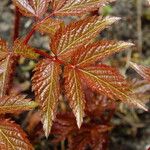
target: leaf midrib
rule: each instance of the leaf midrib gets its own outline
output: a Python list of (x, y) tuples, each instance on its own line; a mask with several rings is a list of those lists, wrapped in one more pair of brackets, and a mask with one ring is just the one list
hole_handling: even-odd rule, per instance
[[(109, 87), (110, 87), (121, 94), (122, 95), (126, 97), (128, 99), (133, 100), (131, 98), (119, 90), (120, 89), (114, 88), (115, 87), (110, 84), (107, 83), (109, 82), (105, 82), (105, 81), (101, 79), (97, 76), (94, 74), (89, 72), (82, 69), (79, 69), (86, 74), (89, 74), (87, 75), (94, 77), (92, 78), (96, 78), (96, 80), (100, 80), (100, 82), (101, 82)], [(130, 91), (131, 90), (127, 91), (130, 92)], [(116, 97), (116, 96), (115, 95), (115, 97)], [(121, 98), (121, 100), (122, 100), (122, 99)]]
[[(78, 38), (72, 42), (72, 43), (67, 45), (63, 50), (62, 48), (62, 52), (60, 48), (59, 52), (60, 51), (58, 54), (58, 56), (66, 52), (67, 50), (68, 49), (76, 43), (82, 39), (83, 39), (84, 36), (85, 38), (88, 33), (89, 35), (89, 31), (93, 33), (92, 34), (97, 34), (94, 32), (98, 31), (96, 32), (100, 31), (99, 32), (104, 28), (98, 30), (98, 27), (99, 29), (101, 25), (102, 27), (102, 25), (105, 21), (106, 20), (101, 20), (100, 24), (99, 25), (95, 25), (95, 28), (92, 26), (83, 34)], [(96, 20), (96, 22), (92, 22), (91, 25), (93, 24), (97, 24), (100, 20)], [(104, 26), (107, 27), (107, 25)], [(93, 36), (95, 35), (91, 35)]]
[(3, 136), (8, 142), (12, 148), (14, 150), (16, 150), (14, 145), (13, 145), (9, 139), (3, 131), (1, 128), (0, 131)]
[(73, 73), (75, 81), (75, 87), (77, 90), (76, 89), (77, 99), (77, 107), (79, 107), (78, 110), (80, 115), (78, 116), (80, 116), (79, 121), (83, 120), (82, 119), (82, 112), (80, 104), (82, 103), (80, 103), (81, 99), (79, 97), (80, 93), (79, 95), (79, 91), (77, 85), (76, 73), (74, 69), (73, 72)]
[[(34, 108), (34, 105), (32, 103), (30, 104), (28, 101), (29, 104), (16, 105), (16, 106), (13, 105), (12, 107), (11, 104), (6, 106), (0, 106), (0, 112), (2, 112), (5, 110), (5, 112), (15, 111), (19, 110), (18, 111), (22, 111)], [(20, 110), (21, 108), (24, 108), (24, 109), (25, 110)], [(23, 107), (28, 107), (26, 108)], [(32, 106), (30, 105), (32, 104)], [(16, 110), (13, 110), (14, 109)], [(2, 113), (0, 113), (0, 114), (1, 114)]]

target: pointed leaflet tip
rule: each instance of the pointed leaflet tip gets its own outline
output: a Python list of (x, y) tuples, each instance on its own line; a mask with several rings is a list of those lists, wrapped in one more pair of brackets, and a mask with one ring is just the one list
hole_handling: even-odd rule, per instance
[(108, 22), (110, 25), (117, 21), (118, 21), (122, 18), (118, 17), (111, 17), (109, 16), (105, 18)]
[(137, 106), (139, 108), (145, 110), (143, 111), (148, 111), (148, 109), (143, 102), (135, 98), (130, 100), (133, 100), (131, 101), (133, 105)]
[(79, 109), (76, 115), (77, 125), (80, 130), (80, 128), (83, 122), (83, 112), (80, 110)]
[(138, 65), (136, 63), (130, 62), (129, 63), (130, 67), (134, 69), (135, 70), (139, 70)]
[(44, 125), (43, 127), (46, 139), (48, 139), (49, 135), (51, 131), (50, 129), (49, 131), (44, 128)]
[(137, 106), (145, 111), (148, 111), (148, 109), (145, 105), (138, 103)]
[(123, 47), (130, 47), (135, 46), (135, 44), (128, 42), (120, 42), (120, 45)]
[(130, 66), (141, 76), (148, 82), (150, 83), (150, 67), (148, 67), (141, 65), (135, 64), (137, 63), (130, 62)]

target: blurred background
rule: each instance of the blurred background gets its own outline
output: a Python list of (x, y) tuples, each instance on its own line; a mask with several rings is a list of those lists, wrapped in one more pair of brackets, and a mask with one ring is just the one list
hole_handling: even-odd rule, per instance
[[(125, 75), (127, 78), (134, 86), (138, 94), (140, 92), (145, 94), (141, 99), (148, 100), (150, 96), (150, 87), (147, 83), (143, 82), (138, 74), (129, 67), (129, 60), (143, 65), (150, 66), (150, 6), (147, 0), (116, 0), (116, 2), (111, 5), (104, 6), (103, 8), (99, 10), (99, 14), (106, 16), (108, 15), (117, 16), (122, 18), (119, 23), (115, 24), (108, 29), (101, 33), (99, 38), (111, 39), (127, 41), (134, 42), (135, 46), (132, 50), (130, 49), (116, 55), (107, 61), (109, 63), (113, 66), (118, 67), (123, 75)], [(148, 150), (148, 147), (150, 147), (150, 116), (148, 112), (144, 112), (143, 110), (139, 110), (125, 106), (124, 104), (120, 104), (112, 120), (113, 129), (110, 135), (109, 150)], [(14, 16), (14, 7), (11, 2), (11, 0), (0, 0), (0, 38), (7, 40), (11, 46), (12, 40), (11, 42), (13, 28)], [(34, 61), (21, 58), (19, 61), (20, 65), (17, 69), (15, 81), (16, 87), (22, 91), (33, 96), (31, 92), (31, 81), (30, 83), (31, 76), (31, 72), (35, 65)], [(31, 45), (38, 48), (49, 49), (49, 38), (46, 36), (42, 36), (37, 33), (34, 37), (30, 42)], [(29, 30), (32, 23), (32, 19), (23, 17), (21, 20), (20, 30), (21, 30), (20, 36), (24, 35)], [(139, 80), (135, 80), (136, 77)], [(66, 22), (68, 19), (66, 17)]]

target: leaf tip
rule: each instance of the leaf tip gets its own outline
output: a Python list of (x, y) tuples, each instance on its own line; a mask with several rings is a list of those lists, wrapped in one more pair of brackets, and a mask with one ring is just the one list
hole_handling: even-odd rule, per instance
[(122, 49), (133, 47), (131, 46), (135, 46), (136, 45), (130, 42), (119, 41), (121, 42), (118, 43), (119, 47), (124, 48)]
[(83, 119), (78, 120), (80, 119), (77, 120), (77, 125), (80, 130), (83, 120)]
[(46, 139), (48, 139), (49, 135), (51, 131), (51, 128), (46, 128), (43, 124), (43, 128)]
[(135, 44), (130, 42), (122, 42), (122, 44), (121, 45), (129, 47), (135, 46)]
[(145, 104), (141, 103), (137, 103), (137, 106), (145, 111), (149, 112), (147, 111), (149, 111), (147, 107), (146, 108)]
[(50, 134), (45, 132), (45, 136), (47, 140), (49, 136), (49, 135)]
[(135, 97), (131, 99), (131, 103), (135, 106), (137, 106), (139, 108), (145, 110), (143, 111), (148, 111), (148, 109), (144, 102), (143, 102)]
[(47, 140), (51, 131), (52, 124), (52, 120), (55, 119), (50, 117), (51, 116), (46, 116), (44, 115), (41, 121), (42, 121), (43, 125), (43, 130), (46, 138)]
[(107, 19), (109, 24), (113, 24), (115, 22), (120, 20), (122, 18), (118, 17), (106, 17), (106, 19)]
[(83, 115), (81, 113), (77, 113), (76, 117), (77, 123), (78, 128), (80, 129), (83, 122)]
[(130, 67), (134, 69), (134, 68), (138, 68), (137, 67), (136, 63), (134, 63), (130, 61), (129, 63)]
[(34, 108), (38, 107), (40, 105), (38, 103), (34, 101), (30, 101), (30, 105)]

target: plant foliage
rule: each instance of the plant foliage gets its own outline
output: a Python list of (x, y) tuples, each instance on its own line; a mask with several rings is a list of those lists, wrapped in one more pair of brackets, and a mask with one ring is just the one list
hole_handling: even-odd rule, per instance
[[(13, 3), (21, 13), (22, 15), (30, 17), (35, 17), (35, 22), (32, 27), (32, 30), (24, 37), (18, 37), (14, 40), (13, 45), (9, 48), (6, 42), (0, 39), (0, 87), (0, 115), (2, 116), (0, 122), (0, 148), (4, 150), (15, 150), (19, 149), (26, 150), (34, 149), (33, 148), (27, 139), (25, 134), (19, 125), (9, 120), (7, 120), (5, 114), (10, 113), (17, 113), (35, 108), (39, 105), (39, 109), (41, 116), (41, 121), (43, 125), (43, 129), (47, 138), (50, 134), (53, 123), (55, 121), (52, 131), (55, 135), (59, 135), (57, 141), (68, 138), (69, 140), (69, 148), (73, 150), (76, 149), (85, 149), (89, 147), (94, 150), (98, 149), (102, 149), (107, 141), (107, 133), (111, 128), (109, 122), (113, 113), (109, 113), (107, 117), (103, 118), (103, 113), (109, 109), (113, 112), (114, 106), (111, 101), (121, 101), (127, 104), (135, 106), (147, 110), (144, 103), (138, 99), (130, 85), (127, 81), (124, 76), (121, 75), (117, 69), (102, 63), (104, 59), (127, 48), (129, 48), (134, 45), (130, 42), (103, 40), (95, 40), (99, 33), (120, 19), (117, 17), (107, 17), (91, 16), (90, 13), (94, 11), (113, 0), (13, 0)], [(32, 79), (32, 89), (35, 94), (35, 102), (25, 98), (23, 94), (10, 93), (13, 77), (18, 59), (20, 57), (34, 59), (38, 62), (34, 69)], [(46, 34), (50, 37), (50, 49), (47, 54), (45, 51), (34, 48), (28, 45), (29, 40), (35, 31)], [(58, 103), (63, 94), (66, 99), (74, 115), (65, 113), (57, 115), (57, 120), (56, 118)], [(149, 81), (149, 69), (135, 64), (131, 63), (134, 68), (147, 80)], [(62, 16), (83, 16), (67, 25), (59, 18)], [(97, 97), (88, 95), (88, 93), (96, 93)], [(87, 116), (89, 117), (89, 121), (85, 122)], [(99, 121), (97, 122), (95, 117), (97, 117)], [(50, 7), (52, 12), (49, 12)]]

